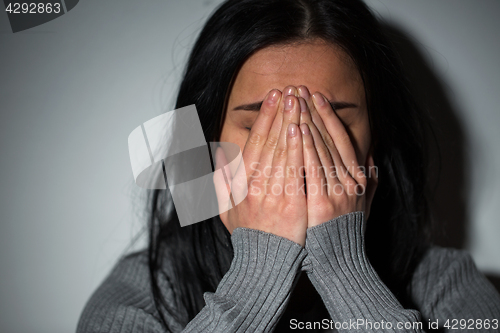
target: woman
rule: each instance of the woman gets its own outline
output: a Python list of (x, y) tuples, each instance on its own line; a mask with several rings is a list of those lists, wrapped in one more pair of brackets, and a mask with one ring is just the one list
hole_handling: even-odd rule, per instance
[[(241, 147), (244, 163), (238, 168), (224, 168), (225, 179), (214, 177), (218, 199), (222, 198), (229, 182), (235, 194), (247, 184), (248, 196), (235, 207), (217, 217), (186, 227), (180, 227), (169, 191), (152, 191), (149, 199), (150, 223), (150, 242), (148, 250), (130, 255), (120, 261), (86, 306), (78, 326), (77, 332), (277, 332), (308, 328), (318, 331), (397, 331), (420, 332), (431, 328), (497, 331), (500, 317), (500, 297), (475, 267), (469, 256), (462, 251), (432, 247), (428, 239), (430, 217), (427, 200), (426, 165), (428, 119), (411, 98), (397, 58), (382, 34), (379, 25), (364, 3), (352, 0), (286, 1), (229, 0), (223, 3), (208, 20), (192, 50), (177, 99), (176, 108), (196, 104), (206, 141), (233, 142)], [(226, 164), (224, 152), (219, 149), (216, 154), (217, 169)]]

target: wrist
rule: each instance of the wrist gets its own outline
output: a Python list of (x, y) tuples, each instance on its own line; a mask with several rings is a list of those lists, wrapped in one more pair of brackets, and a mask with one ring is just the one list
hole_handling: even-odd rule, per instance
[(316, 226), (308, 228), (305, 248), (307, 252), (313, 256), (319, 256), (323, 258), (320, 262), (330, 261), (340, 257), (355, 257), (360, 254), (364, 253), (364, 237), (363, 233), (364, 225), (364, 214), (361, 210), (342, 215)]

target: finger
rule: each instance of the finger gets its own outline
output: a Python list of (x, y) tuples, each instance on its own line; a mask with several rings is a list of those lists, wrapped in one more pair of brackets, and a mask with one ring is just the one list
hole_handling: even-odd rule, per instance
[[(307, 112), (306, 111), (302, 112), (302, 107), (301, 110), (301, 123), (307, 123), (312, 134), (315, 142), (316, 148), (319, 145), (324, 149), (326, 149), (329, 151), (318, 151), (318, 154), (323, 165), (330, 163), (334, 164), (333, 157), (333, 153), (337, 152), (332, 140), (331, 137), (324, 135), (328, 133), (327, 132), (322, 122), (318, 121), (318, 125), (315, 124), (313, 117), (321, 119), (318, 114), (316, 110), (311, 96), (309, 90), (306, 86), (299, 86), (298, 89), (299, 94), (302, 99), (304, 99)], [(301, 108), (303, 105), (301, 103)], [(318, 144), (317, 146), (316, 141)]]
[(310, 98), (311, 98), (309, 90), (306, 86), (302, 85), (297, 88), (299, 96), (303, 98), (307, 103), (310, 103)]
[[(304, 119), (308, 116), (313, 120), (309, 127), (313, 135), (313, 136), (317, 150), (318, 150), (318, 146), (316, 143), (322, 140), (328, 151), (330, 156), (329, 160), (332, 161), (333, 165), (329, 170), (333, 170), (326, 175), (329, 186), (330, 189), (334, 189), (339, 181), (345, 184), (353, 185), (354, 181), (349, 172), (350, 171), (344, 164), (340, 154), (331, 136), (325, 126), (321, 117), (316, 109), (313, 95), (312, 97), (307, 87), (303, 86), (299, 86), (299, 93), (305, 100), (309, 109), (309, 116), (306, 112)], [(324, 154), (320, 149), (318, 152), (322, 163), (329, 163), (329, 161), (324, 161)]]
[(285, 200), (292, 205), (300, 205), (301, 203), (305, 203), (305, 198), (304, 179), (302, 175), (303, 163), (304, 163), (303, 152), (303, 147), (302, 136), (298, 125), (294, 123), (289, 123), (287, 131), (287, 154), (284, 193), (285, 193)]
[(328, 133), (333, 141), (334, 145), (338, 151), (343, 164), (347, 169), (355, 180), (358, 180), (356, 174), (358, 173), (359, 167), (355, 151), (350, 138), (343, 124), (324, 96), (321, 93), (317, 92), (312, 95), (315, 108), (320, 116)]
[(296, 97), (291, 95), (285, 97), (284, 101), (283, 120), (278, 142), (274, 153), (272, 165), (272, 172), (273, 176), (269, 179), (268, 183), (272, 192), (274, 186), (280, 185), (275, 188), (283, 188), (287, 154), (287, 139), (288, 127), (290, 123), (298, 124), (300, 117), (299, 103)]
[(300, 96), (299, 100), (301, 107), (301, 118), (300, 122), (307, 124), (313, 139), (314, 146), (322, 166), (324, 170), (326, 179), (329, 185), (332, 186), (339, 181), (337, 177), (336, 171), (334, 167), (334, 162), (331, 155), (330, 150), (326, 145), (320, 133), (311, 118), (311, 114), (309, 111), (307, 104), (304, 99)]
[(218, 202), (219, 214), (223, 223), (228, 227), (226, 224), (227, 222), (227, 211), (232, 208), (230, 196), (231, 190), (230, 183), (231, 185), (231, 173), (228, 165), (227, 160), (222, 148), (218, 147), (215, 154), (215, 170), (213, 175), (213, 179), (217, 198)]
[(296, 87), (291, 85), (286, 87), (285, 88), (283, 91), (283, 96), (294, 96), (299, 97), (298, 91)]
[[(310, 124), (314, 124), (317, 129), (317, 133), (319, 133), (323, 139), (326, 147), (331, 151), (336, 150), (335, 146), (331, 137), (327, 135), (327, 131), (323, 123), (320, 121), (321, 119), (316, 109), (314, 104), (313, 99), (307, 87), (301, 86), (298, 88), (300, 96), (305, 100), (309, 113), (302, 114), (301, 122), (307, 122), (312, 131)], [(330, 152), (330, 156), (332, 156), (332, 152)], [(314, 133), (314, 131), (311, 132)]]
[[(311, 126), (311, 130), (312, 129), (316, 128), (317, 132), (322, 139), (329, 152), (334, 165), (333, 169), (333, 173), (342, 183), (346, 183), (351, 177), (348, 169), (344, 165), (339, 152), (333, 140), (325, 126), (321, 117), (315, 107), (313, 102), (311, 110), (310, 108), (310, 113), (314, 126)], [(318, 137), (317, 141), (321, 140)]]
[(325, 174), (321, 166), (321, 162), (317, 154), (309, 126), (305, 123), (301, 123), (300, 127), (302, 135), (303, 145), (304, 166), (306, 178), (307, 198), (308, 202), (316, 199), (322, 196), (327, 196), (328, 194), (324, 187), (327, 185), (326, 181)]
[[(262, 150), (260, 160), (257, 168), (260, 172), (256, 172), (255, 177), (260, 182), (265, 185), (271, 176), (272, 172), (272, 162), (274, 157), (274, 153), (279, 141), (280, 134), (283, 121), (283, 114), (284, 104), (280, 102), (277, 111), (270, 130), (265, 144)], [(282, 98), (286, 97), (287, 92), (286, 91), (282, 94)]]
[(268, 94), (264, 100), (258, 115), (253, 125), (243, 151), (242, 155), (245, 165), (247, 179), (251, 177), (255, 171), (254, 165), (260, 161), (261, 152), (266, 141), (277, 111), (281, 96), (281, 91), (272, 89)]
[(314, 104), (309, 89), (305, 86), (299, 86), (298, 89), (299, 96), (303, 98), (305, 101), (307, 105), (309, 112), (316, 109), (314, 109)]

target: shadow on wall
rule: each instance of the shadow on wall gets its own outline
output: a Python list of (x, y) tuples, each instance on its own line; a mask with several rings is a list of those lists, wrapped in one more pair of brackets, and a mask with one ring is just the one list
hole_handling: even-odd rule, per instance
[[(466, 172), (466, 164), (465, 145), (467, 141), (465, 134), (464, 127), (452, 106), (443, 87), (443, 83), (429, 65), (413, 38), (399, 27), (385, 23), (383, 29), (403, 61), (402, 65), (410, 81), (410, 88), (421, 108), (427, 109), (432, 119), (439, 150), (431, 143), (429, 175), (433, 192), (432, 213), (435, 220), (433, 235), (435, 244), (440, 246), (458, 248), (464, 248), (469, 222), (469, 204), (467, 200), (467, 192), (470, 180)], [(500, 276), (487, 276), (490, 281), (500, 293)], [(441, 172), (439, 168), (439, 153), (441, 157)]]

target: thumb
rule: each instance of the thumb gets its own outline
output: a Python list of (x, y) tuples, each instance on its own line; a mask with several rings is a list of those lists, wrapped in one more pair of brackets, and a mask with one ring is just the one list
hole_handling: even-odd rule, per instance
[(366, 192), (366, 219), (368, 219), (370, 212), (372, 202), (375, 194), (378, 183), (378, 168), (374, 162), (373, 154), (371, 150), (367, 157), (367, 161), (366, 165), (368, 169), (367, 189)]
[(231, 180), (232, 182), (231, 174), (224, 151), (221, 147), (217, 147), (215, 155), (215, 169), (213, 175), (213, 179), (218, 202), (219, 212), (220, 217), (223, 223), (227, 226), (227, 211), (232, 208), (230, 197), (231, 189)]

